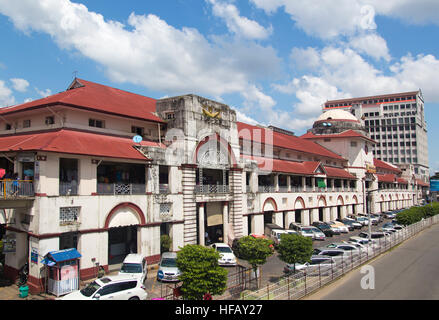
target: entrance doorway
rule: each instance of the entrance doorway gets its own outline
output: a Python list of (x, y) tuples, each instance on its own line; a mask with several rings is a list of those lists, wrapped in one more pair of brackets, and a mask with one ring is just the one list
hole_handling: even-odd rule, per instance
[(337, 218), (341, 218), (341, 206), (337, 206)]
[(295, 222), (300, 223), (302, 222), (301, 218), (301, 214), (302, 210), (301, 209), (297, 209), (296, 211), (295, 209)]
[(210, 203), (206, 203), (205, 208), (205, 233), (206, 231), (205, 238), (205, 244), (208, 245), (214, 243), (220, 242), (221, 243), (225, 241), (223, 236), (224, 232), (224, 226), (223, 215), (223, 202), (212, 202)]
[(319, 207), (318, 211), (319, 209), (319, 221), (323, 221), (324, 220), (323, 215), (323, 207)]
[(108, 256), (108, 265), (122, 263), (126, 255), (130, 253), (137, 253), (137, 226), (127, 226), (125, 227), (117, 227), (109, 229)]
[(267, 211), (265, 212), (264, 213), (264, 226), (265, 224), (269, 224), (273, 223), (273, 211)]

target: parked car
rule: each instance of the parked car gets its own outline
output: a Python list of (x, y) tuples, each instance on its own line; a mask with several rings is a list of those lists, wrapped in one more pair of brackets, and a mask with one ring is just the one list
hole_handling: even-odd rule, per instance
[(158, 267), (157, 276), (157, 280), (160, 281), (179, 281), (179, 277), (181, 273), (177, 266), (177, 253), (173, 252), (164, 252), (161, 257)]
[(319, 240), (324, 241), (326, 238), (325, 234), (319, 229), (315, 227), (312, 226), (308, 228), (311, 229), (314, 234), (313, 239), (314, 240)]
[(394, 219), (396, 216), (396, 212), (394, 211), (389, 211), (384, 214), (385, 218), (390, 219)]
[(336, 221), (329, 221), (329, 224), (332, 226), (334, 226), (338, 228), (341, 232), (342, 233), (348, 233), (349, 231), (349, 230), (348, 226), (344, 225), (342, 222)]
[(329, 224), (325, 223), (326, 222), (316, 221), (318, 222), (313, 222), (313, 224), (312, 225), (317, 228), (322, 232), (328, 237), (332, 237), (335, 233), (336, 234)]
[(95, 280), (81, 290), (77, 290), (59, 299), (62, 300), (146, 300), (147, 296), (147, 293), (143, 284), (140, 280), (140, 278), (130, 277), (123, 275), (118, 275), (116, 276), (107, 276)]
[(336, 267), (336, 263), (333, 257), (320, 255), (316, 256), (312, 255), (310, 261), (303, 264), (296, 264), (294, 267), (294, 264), (287, 264), (284, 268), (284, 273), (290, 273), (295, 271), (297, 273), (304, 273), (309, 274), (315, 272), (319, 272), (323, 274), (330, 272)]
[(128, 277), (132, 277), (139, 278), (142, 284), (147, 278), (148, 267), (146, 259), (142, 255), (136, 254), (128, 254), (123, 261), (121, 268), (118, 274)]
[(346, 218), (341, 221), (341, 222), (345, 224), (345, 225), (352, 226), (354, 230), (355, 229), (360, 229), (362, 228), (362, 224), (352, 219), (351, 219)]
[(337, 265), (341, 265), (342, 262), (346, 259), (348, 254), (345, 250), (337, 248), (332, 248), (322, 247), (320, 248), (315, 248), (313, 251), (313, 256), (328, 256), (332, 257), (337, 264)]
[(400, 224), (398, 224), (396, 220), (392, 220), (393, 227), (397, 230), (399, 230), (403, 229), (403, 225), (402, 227)]
[(308, 237), (314, 239), (314, 234), (312, 230), (307, 227), (306, 227), (299, 223), (291, 223), (289, 227), (289, 229), (295, 231), (299, 234), (303, 236)]
[(361, 216), (359, 216), (356, 218), (357, 222), (361, 223), (364, 226), (368, 226), (369, 224), (369, 219), (367, 217)]
[(272, 229), (271, 232), (270, 238), (273, 240), (276, 245), (277, 245), (280, 243), (282, 234), (292, 234), (292, 233), (296, 234), (298, 233), (292, 230), (276, 229)]
[(392, 223), (388, 222), (384, 224), (383, 225), (381, 228), (382, 231), (392, 232), (396, 232), (396, 229), (394, 228)]
[(235, 256), (233, 252), (229, 246), (227, 244), (223, 243), (215, 243), (210, 246), (220, 253), (220, 257), (218, 261), (218, 264), (222, 266), (235, 266), (237, 265), (237, 261)]
[(327, 245), (326, 247), (329, 248), (334, 248), (341, 249), (347, 251), (351, 251), (354, 253), (358, 253), (359, 251), (358, 246), (357, 248), (354, 244), (350, 244), (345, 242), (340, 242), (342, 243), (332, 243)]
[(379, 222), (379, 218), (378, 216), (374, 214), (370, 214), (370, 220), (372, 224), (373, 225), (377, 225), (380, 221)]

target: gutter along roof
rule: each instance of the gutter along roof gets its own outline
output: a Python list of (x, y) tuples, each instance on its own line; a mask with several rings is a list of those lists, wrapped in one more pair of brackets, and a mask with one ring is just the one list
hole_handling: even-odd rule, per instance
[[(287, 173), (305, 175), (311, 175), (326, 174), (327, 177), (335, 178), (356, 179), (356, 177), (352, 175), (344, 169), (326, 166), (317, 161), (310, 161), (298, 162), (285, 160), (260, 157), (245, 155), (241, 155), (241, 158), (256, 161), (260, 170), (265, 171), (269, 171)], [(317, 172), (317, 169), (321, 166), (325, 172), (321, 173)]]

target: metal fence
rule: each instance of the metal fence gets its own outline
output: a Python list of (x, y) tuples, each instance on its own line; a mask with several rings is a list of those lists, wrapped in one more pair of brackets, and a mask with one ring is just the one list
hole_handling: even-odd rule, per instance
[(224, 295), (218, 299), (236, 299), (237, 295), (242, 300), (294, 300), (299, 299), (311, 293), (325, 285), (339, 278), (345, 274), (362, 265), (399, 244), (423, 230), (438, 222), (439, 222), (439, 215), (422, 220), (422, 221), (405, 227), (391, 234), (387, 237), (377, 239), (374, 245), (368, 247), (368, 249), (355, 253), (351, 251), (347, 255), (342, 257), (329, 267), (326, 266), (316, 265), (313, 269), (306, 272), (298, 272), (280, 276), (277, 282), (261, 287), (256, 290), (248, 290), (242, 291), (239, 295), (235, 291), (234, 295)]
[(230, 192), (229, 187), (228, 185), (196, 185), (195, 188), (195, 193), (199, 194), (218, 193), (228, 193)]

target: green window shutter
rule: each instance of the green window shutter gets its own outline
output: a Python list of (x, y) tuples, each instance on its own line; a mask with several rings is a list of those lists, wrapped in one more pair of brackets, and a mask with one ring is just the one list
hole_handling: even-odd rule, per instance
[(326, 185), (324, 179), (320, 178), (318, 178), (317, 181), (318, 187), (321, 188), (326, 188)]

